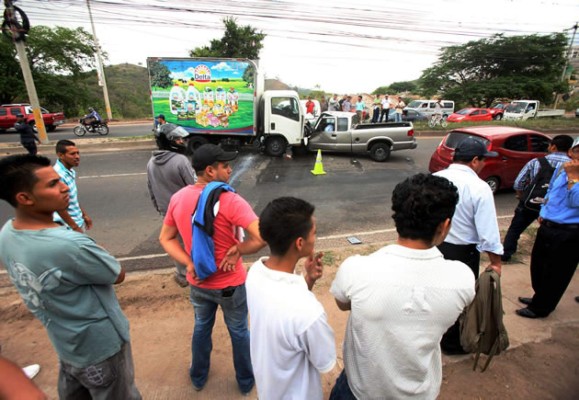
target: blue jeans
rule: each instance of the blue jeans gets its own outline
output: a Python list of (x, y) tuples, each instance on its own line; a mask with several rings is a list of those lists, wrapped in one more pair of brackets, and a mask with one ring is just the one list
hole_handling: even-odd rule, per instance
[(356, 398), (352, 392), (348, 384), (347, 377), (344, 369), (341, 373), (337, 379), (335, 384), (330, 394), (329, 400), (356, 400)]
[(194, 387), (201, 388), (206, 384), (210, 366), (210, 357), (213, 345), (211, 337), (216, 315), (217, 307), (221, 306), (225, 322), (230, 335), (232, 346), (234, 367), (239, 388), (242, 393), (249, 393), (255, 384), (250, 354), (250, 336), (248, 328), (248, 314), (245, 284), (239, 286), (222, 289), (207, 289), (191, 286), (190, 300), (194, 308), (195, 316), (195, 321), (192, 339), (192, 364), (190, 370), (190, 377)]

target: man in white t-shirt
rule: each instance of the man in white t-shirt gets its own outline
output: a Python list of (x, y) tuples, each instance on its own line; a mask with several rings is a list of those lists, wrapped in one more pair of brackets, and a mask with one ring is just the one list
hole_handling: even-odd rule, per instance
[(396, 185), (392, 198), (393, 217), (398, 234), (397, 243), (383, 248), (368, 256), (351, 256), (343, 262), (330, 289), (340, 310), (350, 310), (343, 349), (344, 368), (331, 393), (330, 399), (398, 399), (402, 398), (435, 399), (439, 393), (442, 376), (441, 350), (439, 343), (442, 335), (475, 296), (475, 279), (469, 268), (461, 262), (445, 260), (436, 246), (443, 241), (448, 232), (458, 199), (457, 188), (446, 179), (426, 174), (418, 174)]
[(388, 122), (388, 119), (390, 110), (390, 106), (389, 95), (385, 94), (382, 99), (381, 102), (382, 108), (381, 113), (380, 122)]
[[(336, 361), (336, 352), (333, 332), (327, 321), (327, 316), (322, 306), (311, 291), (315, 281), (322, 276), (321, 254), (314, 255), (316, 224), (313, 216), (314, 206), (300, 199), (289, 197), (275, 199), (269, 203), (260, 216), (259, 230), (262, 238), (268, 243), (271, 254), (255, 262), (249, 271), (246, 282), (248, 306), (251, 320), (251, 333), (250, 344), (252, 364), (259, 398), (268, 400), (277, 399), (323, 399), (320, 373), (327, 373), (333, 369)], [(295, 275), (294, 270), (297, 262), (307, 256), (304, 267), (304, 275)]]

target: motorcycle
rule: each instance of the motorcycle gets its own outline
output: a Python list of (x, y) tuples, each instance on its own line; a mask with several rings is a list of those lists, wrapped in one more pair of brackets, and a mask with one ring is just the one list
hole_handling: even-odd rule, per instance
[(79, 125), (73, 129), (73, 133), (77, 136), (83, 136), (88, 133), (92, 133), (102, 135), (106, 135), (109, 133), (109, 129), (107, 123), (103, 121), (96, 123), (87, 123), (83, 117), (79, 121)]

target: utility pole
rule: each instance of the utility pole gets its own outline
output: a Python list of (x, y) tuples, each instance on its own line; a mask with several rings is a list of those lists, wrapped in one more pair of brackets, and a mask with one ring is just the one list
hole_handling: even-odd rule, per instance
[(108, 91), (101, 54), (100, 45), (98, 39), (96, 35), (96, 31), (93, 19), (89, 0), (86, 0), (87, 5), (89, 13), (89, 16), (93, 34), (93, 39), (95, 43), (96, 47), (97, 73), (99, 81), (99, 85), (103, 86), (103, 92), (107, 117), (109, 121), (112, 120), (112, 114), (109, 100)]
[[(569, 29), (573, 29), (573, 34), (565, 55), (565, 62), (561, 77), (561, 80), (564, 81), (565, 79), (567, 68), (569, 64), (571, 53), (572, 46), (574, 42), (576, 33), (579, 26), (578, 22), (572, 27)], [(561, 96), (559, 93), (556, 97), (554, 108), (555, 110), (557, 107), (557, 105)]]
[(14, 6), (12, 0), (4, 0), (4, 4), (6, 8), (4, 16), (7, 29), (3, 29), (4, 33), (8, 33), (12, 38), (16, 48), (18, 57), (21, 67), (28, 95), (32, 108), (36, 127), (42, 144), (48, 144), (49, 140), (47, 135), (37, 94), (30, 67), (26, 51), (25, 43), (26, 35), (30, 29), (28, 18), (24, 12), (19, 8)]

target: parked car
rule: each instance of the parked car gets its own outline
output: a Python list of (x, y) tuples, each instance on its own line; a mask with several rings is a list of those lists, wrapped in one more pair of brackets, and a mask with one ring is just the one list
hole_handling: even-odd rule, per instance
[[(412, 100), (404, 109), (404, 111), (409, 110), (413, 110), (418, 111), (425, 114), (429, 119), (434, 112), (435, 108), (435, 104), (438, 100)], [(454, 112), (455, 105), (453, 100), (441, 100), (443, 117), (447, 117)]]
[[(402, 121), (414, 122), (419, 121), (428, 121), (429, 117), (425, 114), (421, 112), (414, 110), (403, 110), (402, 117)], [(394, 122), (394, 112), (390, 112), (388, 116), (388, 122)]]
[(488, 121), (492, 121), (492, 114), (488, 109), (484, 108), (464, 108), (452, 114), (447, 118), (447, 122), (469, 122)]
[(494, 104), (489, 110), (491, 113), (494, 120), (500, 120), (503, 118), (505, 110), (510, 103), (508, 102), (501, 102)]
[(498, 152), (498, 157), (487, 158), (483, 167), (478, 176), (487, 182), (494, 193), (498, 190), (512, 187), (519, 172), (526, 163), (536, 157), (545, 156), (551, 139), (543, 133), (531, 130), (504, 126), (476, 126), (478, 127), (458, 128), (453, 130), (444, 137), (432, 156), (429, 165), (429, 171), (433, 173), (446, 168), (451, 164), (455, 149), (461, 141), (468, 137), (475, 137), (487, 144), (487, 150)]

